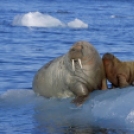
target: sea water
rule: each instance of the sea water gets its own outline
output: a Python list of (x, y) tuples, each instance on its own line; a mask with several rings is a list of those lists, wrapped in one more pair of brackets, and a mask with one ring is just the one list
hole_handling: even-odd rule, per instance
[(131, 0), (128, 1), (124, 0), (80, 0), (76, 1), (68, 0), (67, 1), (57, 0), (50, 1), (46, 0), (30, 0), (28, 1), (24, 0), (18, 1), (20, 0), (1, 0), (0, 3), (0, 133), (3, 134), (51, 134), (55, 133), (62, 134), (83, 134), (87, 133), (92, 134), (134, 134), (134, 87), (130, 87), (122, 89), (117, 89), (102, 91), (97, 90), (90, 94), (89, 98), (80, 108), (71, 103), (72, 98), (60, 99), (53, 98), (47, 99), (35, 94), (32, 89), (32, 81), (35, 74), (40, 67), (51, 60), (68, 52), (69, 49), (76, 41), (83, 40), (87, 41), (93, 44), (100, 54), (102, 56), (105, 52), (110, 52), (122, 60), (134, 60), (133, 44), (134, 34), (134, 10), (133, 6), (134, 2)]

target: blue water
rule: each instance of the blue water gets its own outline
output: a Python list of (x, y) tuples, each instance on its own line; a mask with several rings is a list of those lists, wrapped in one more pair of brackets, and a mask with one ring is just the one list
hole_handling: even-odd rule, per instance
[(133, 125), (134, 127), (134, 100), (133, 98), (134, 94), (133, 87), (120, 90), (120, 89), (93, 92), (87, 102), (82, 107), (78, 108), (70, 103), (71, 99), (62, 99), (60, 100), (55, 98), (47, 99), (36, 95), (32, 90), (32, 80), (36, 72), (40, 67), (54, 58), (67, 53), (69, 49), (76, 41), (83, 40), (92, 43), (99, 52), (101, 56), (106, 52), (111, 52), (116, 56), (122, 60), (134, 60), (133, 44), (134, 36), (134, 2), (131, 0), (80, 0), (76, 1), (70, 0), (65, 1), (61, 0), (55, 0), (51, 1), (47, 0), (11, 0), (13, 1), (5, 0), (1, 0), (0, 3), (0, 133), (3, 134), (49, 134), (53, 133), (64, 134), (62, 133), (71, 134), (83, 134), (87, 133), (94, 134), (125, 134), (123, 133), (132, 134), (134, 133)]

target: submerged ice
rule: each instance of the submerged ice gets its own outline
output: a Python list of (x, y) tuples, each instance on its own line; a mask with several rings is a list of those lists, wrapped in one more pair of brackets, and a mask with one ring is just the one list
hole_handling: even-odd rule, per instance
[[(32, 107), (34, 104), (34, 108), (30, 108), (36, 112), (29, 113), (30, 111), (26, 114), (32, 114), (34, 113), (33, 117), (35, 117), (37, 122), (43, 124), (48, 124), (46, 125), (52, 124), (60, 126), (60, 127), (68, 125), (85, 126), (93, 126), (106, 128), (121, 129), (130, 129), (134, 132), (133, 128), (134, 124), (134, 91), (133, 87), (128, 87), (130, 88), (121, 89), (117, 89), (101, 91), (94, 91), (90, 96), (88, 100), (80, 107), (76, 107), (74, 104), (70, 103), (70, 102), (72, 98), (60, 99), (53, 98), (49, 99), (44, 98), (36, 95), (32, 90), (10, 90), (0, 95), (0, 107), (4, 106), (9, 107), (17, 105), (18, 106), (22, 108), (28, 105)], [(10, 111), (10, 115), (11, 113), (13, 111)], [(8, 115), (4, 115), (7, 116), (8, 118)]]
[(47, 14), (43, 14), (39, 12), (30, 12), (22, 15), (18, 15), (14, 17), (12, 25), (13, 24), (15, 26), (20, 26), (35, 27), (63, 27), (78, 28), (88, 28), (88, 24), (84, 23), (83, 21), (78, 19), (74, 19), (74, 20), (69, 22), (66, 24), (63, 23), (63, 22), (56, 18), (52, 16)]

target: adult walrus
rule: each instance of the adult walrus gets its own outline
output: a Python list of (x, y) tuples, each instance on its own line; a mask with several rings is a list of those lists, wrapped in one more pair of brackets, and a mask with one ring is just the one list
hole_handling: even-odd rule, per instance
[(97, 51), (92, 45), (87, 42), (83, 41), (78, 41), (80, 42), (75, 43), (72, 47), (67, 54), (64, 55), (53, 60), (47, 64), (42, 67), (37, 73), (34, 78), (33, 83), (33, 90), (40, 95), (47, 97), (59, 97), (57, 98), (71, 97), (75, 96), (75, 98), (73, 101), (76, 105), (80, 105), (81, 104), (85, 101), (89, 94), (91, 92), (96, 89), (105, 89), (107, 88), (105, 74), (102, 61)]
[(107, 79), (111, 82), (113, 87), (118, 87), (122, 88), (127, 86), (132, 85), (134, 84), (133, 81), (134, 83), (134, 63), (133, 61), (125, 62), (125, 61), (123, 62), (121, 61), (116, 57), (112, 54), (111, 53), (107, 53), (105, 54), (104, 54), (102, 58), (106, 74)]

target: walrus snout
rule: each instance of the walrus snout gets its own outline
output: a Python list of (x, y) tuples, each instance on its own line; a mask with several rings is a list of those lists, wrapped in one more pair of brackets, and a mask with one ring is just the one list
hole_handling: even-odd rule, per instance
[(71, 61), (72, 65), (72, 70), (75, 71), (75, 63), (79, 63), (78, 64), (82, 70), (82, 66), (81, 59), (77, 59), (77, 60), (72, 59)]
[(72, 65), (72, 70), (75, 71), (75, 63), (79, 63), (78, 64), (82, 70), (82, 64), (81, 60), (83, 55), (82, 52), (83, 46), (81, 45), (75, 45), (70, 49), (69, 53), (69, 57), (71, 61)]
[(80, 45), (75, 45), (70, 49), (69, 53), (70, 59), (81, 59), (82, 57), (82, 51), (83, 47)]

